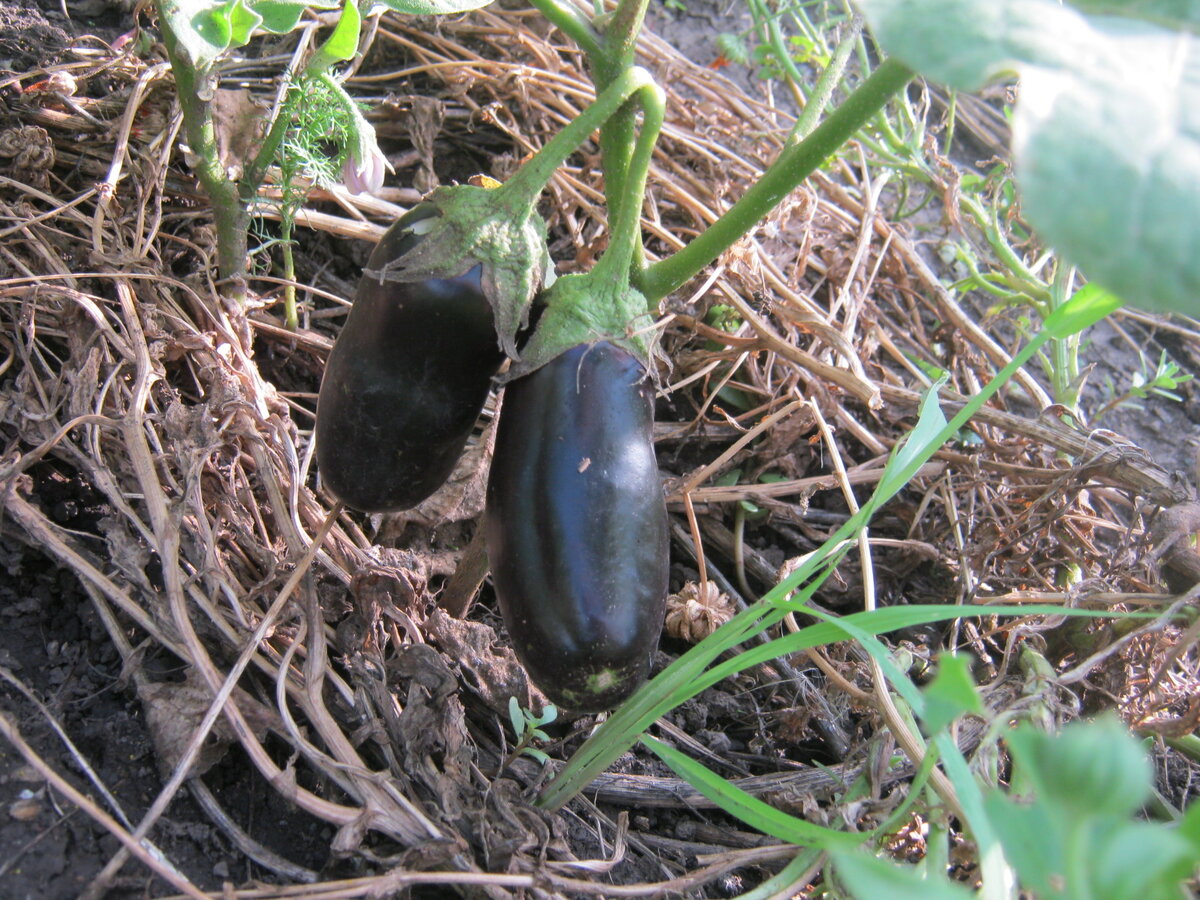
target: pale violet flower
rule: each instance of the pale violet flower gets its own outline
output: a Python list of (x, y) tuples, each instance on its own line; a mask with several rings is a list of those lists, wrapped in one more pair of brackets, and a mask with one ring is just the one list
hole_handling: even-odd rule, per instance
[(348, 191), (354, 194), (376, 194), (383, 186), (385, 171), (391, 171), (391, 167), (371, 134), (368, 141), (357, 140), (347, 156), (343, 169), (343, 182)]
[(394, 171), (378, 146), (373, 128), (341, 85), (329, 78), (329, 83), (335, 88), (335, 96), (343, 103), (343, 108), (348, 114), (346, 124), (348, 128), (348, 153), (343, 169), (343, 183), (352, 194), (376, 194), (382, 186), (385, 172)]

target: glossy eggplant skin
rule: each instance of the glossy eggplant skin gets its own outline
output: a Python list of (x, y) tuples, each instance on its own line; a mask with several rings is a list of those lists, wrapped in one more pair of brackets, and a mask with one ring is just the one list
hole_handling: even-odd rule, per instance
[(616, 706), (644, 682), (662, 629), (668, 578), (668, 520), (653, 447), (653, 396), (641, 362), (609, 342), (573, 348), (536, 371), (506, 385), (488, 487), (484, 526), (495, 591), (515, 651), (533, 680), (554, 703), (574, 712), (596, 712)]
[[(384, 282), (365, 274), (359, 283), (351, 312), (329, 355), (319, 394), (316, 419), (316, 455), (323, 486), (348, 505), (364, 512), (385, 512), (411, 508), (429, 496), (449, 477), (486, 399), (490, 384), (504, 357), (497, 340), (491, 308), (481, 288), (481, 268), (477, 266), (458, 277), (412, 283)], [(421, 204), (399, 219), (384, 235), (369, 259), (368, 269), (376, 270), (395, 260), (421, 240), (419, 223), (438, 213), (430, 206)]]

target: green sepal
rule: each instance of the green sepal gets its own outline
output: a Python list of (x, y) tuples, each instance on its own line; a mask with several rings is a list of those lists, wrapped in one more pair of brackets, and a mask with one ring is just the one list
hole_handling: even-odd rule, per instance
[(546, 239), (546, 225), (532, 205), (500, 187), (491, 188), (463, 185), (438, 187), (425, 199), (441, 212), (424, 239), (407, 254), (377, 270), (365, 270), (364, 275), (384, 281), (410, 282), (457, 277), (482, 264), (482, 288), (492, 307), (500, 347), (512, 358), (517, 359), (517, 334), (527, 325), (533, 297), (554, 277)]
[(560, 277), (539, 299), (546, 305), (534, 333), (503, 379), (507, 381), (529, 374), (575, 346), (606, 341), (617, 345), (637, 358), (650, 370), (654, 318), (647, 311), (647, 301), (639, 291), (614, 279), (599, 277), (594, 271), (586, 274), (573, 274)]

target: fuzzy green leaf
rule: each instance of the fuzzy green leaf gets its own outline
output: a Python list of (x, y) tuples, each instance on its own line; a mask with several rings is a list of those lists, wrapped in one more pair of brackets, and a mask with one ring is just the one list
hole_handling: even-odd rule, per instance
[(1057, 896), (1053, 885), (1063, 883), (1066, 850), (1063, 825), (1056, 816), (1059, 811), (1038, 801), (1031, 803), (1018, 803), (998, 792), (992, 792), (984, 799), (984, 807), (989, 820), (998, 835), (1006, 857), (1019, 874), (1022, 885), (1049, 899)]
[(1195, 315), (1200, 312), (1200, 255), (1195, 252), (1200, 226), (1200, 39), (1127, 20), (1096, 21), (1093, 33), (1104, 58), (1065, 72), (1033, 68), (1022, 73), (1022, 98), (1014, 124), (1014, 154), (1025, 214), (1046, 240), (1082, 267), (1088, 276), (1134, 305)]
[(1097, 900), (1125, 900), (1129, 898), (1182, 896), (1179, 889), (1198, 861), (1189, 842), (1176, 831), (1170, 830), (1161, 823), (1123, 821), (1108, 825), (1100, 824), (1092, 829), (1087, 863), (1091, 870)]
[[(1023, 213), (1045, 239), (1093, 279), (1130, 303), (1149, 308), (1196, 314), (1200, 309), (1200, 254), (1193, 252), (1200, 229), (1200, 37), (1136, 19), (1086, 14), (1053, 0), (858, 0), (884, 50), (922, 74), (960, 90), (975, 90), (1002, 73), (1020, 74), (1020, 96), (1013, 121), (1015, 168), (1021, 189)], [(1163, 3), (1147, 4), (1147, 12), (1170, 12), (1157, 18), (1194, 27), (1197, 12)]]
[(1071, 5), (1091, 14), (1122, 16), (1152, 22), (1163, 27), (1200, 29), (1200, 5), (1193, 0), (1067, 0)]
[(488, 5), (493, 0), (379, 0), (380, 4), (400, 13), (410, 15), (436, 15), (460, 13), (484, 7)]

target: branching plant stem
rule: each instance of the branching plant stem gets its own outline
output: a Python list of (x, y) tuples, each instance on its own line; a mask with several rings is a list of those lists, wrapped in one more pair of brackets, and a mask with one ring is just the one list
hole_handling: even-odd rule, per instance
[(595, 101), (560, 131), (497, 190), (517, 198), (521, 203), (532, 202), (568, 156), (572, 153), (596, 130), (612, 119), (617, 110), (635, 94), (647, 88), (657, 89), (650, 74), (640, 67), (632, 67), (623, 71), (614, 81), (601, 91)]
[(784, 149), (767, 171), (724, 215), (677, 253), (634, 275), (635, 284), (652, 304), (680, 287), (746, 234), (789, 193), (836, 151), (911, 79), (913, 72), (897, 61), (889, 59), (883, 62), (866, 81), (802, 142)]
[[(601, 164), (604, 174), (604, 192), (610, 217), (616, 219), (627, 199), (641, 208), (642, 192), (632, 193), (629, 178), (638, 176), (630, 170), (637, 111), (633, 104), (628, 104), (614, 115), (600, 131)], [(635, 64), (636, 46), (648, 5), (648, 0), (621, 0), (604, 28), (602, 44), (596, 51), (588, 54), (588, 62), (598, 91), (604, 90)], [(635, 266), (641, 268), (641, 244), (635, 251)]]
[(601, 52), (601, 38), (589, 20), (573, 7), (555, 0), (531, 0), (531, 4), (551, 23), (577, 44), (590, 58)]
[(195, 157), (194, 169), (213, 206), (214, 223), (217, 233), (218, 277), (224, 282), (227, 295), (235, 301), (242, 302), (246, 295), (245, 277), (248, 242), (249, 213), (239, 193), (238, 185), (228, 177), (220, 161), (210, 104), (203, 98), (211, 93), (211, 70), (194, 68), (181, 51), (176, 36), (169, 27), (163, 27), (163, 39), (174, 75), (188, 144)]

